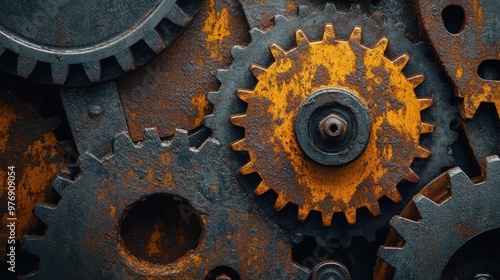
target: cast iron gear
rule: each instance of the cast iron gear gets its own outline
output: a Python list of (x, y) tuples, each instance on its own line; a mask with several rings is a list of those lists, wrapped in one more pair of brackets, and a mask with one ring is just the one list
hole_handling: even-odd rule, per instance
[(415, 157), (430, 158), (430, 152), (419, 146), (420, 134), (434, 132), (434, 125), (421, 122), (420, 111), (431, 106), (433, 102), (430, 98), (417, 99), (413, 90), (425, 80), (421, 74), (406, 78), (401, 71), (410, 59), (406, 53), (391, 61), (383, 55), (389, 42), (386, 38), (380, 39), (372, 49), (361, 44), (362, 29), (356, 26), (347, 40), (338, 39), (335, 35), (334, 26), (327, 24), (321, 41), (310, 42), (302, 30), (296, 31), (297, 47), (287, 51), (272, 43), (270, 49), (276, 61), (266, 69), (262, 66), (252, 65), (250, 69), (259, 81), (253, 90), (239, 90), (237, 95), (248, 104), (246, 114), (232, 115), (231, 123), (245, 128), (245, 138), (232, 144), (233, 149), (249, 151), (251, 161), (240, 169), (243, 176), (257, 172), (262, 179), (255, 192), (258, 196), (272, 189), (279, 194), (275, 204), (275, 210), (280, 210), (289, 202), (298, 204), (298, 219), (304, 221), (312, 209), (321, 212), (324, 226), (330, 226), (334, 212), (344, 212), (350, 225), (356, 222), (356, 209), (366, 206), (375, 217), (380, 214), (378, 199), (385, 195), (397, 202), (402, 201), (396, 186), (403, 178), (416, 184), (420, 179), (410, 167)]
[[(492, 156), (484, 160), (482, 168), (482, 176), (471, 180), (460, 168), (451, 169), (434, 180), (415, 197), (400, 216), (395, 216), (391, 221), (391, 226), (395, 229), (390, 235), (385, 245), (380, 248), (379, 256), (385, 263), (380, 263), (376, 275), (376, 279), (435, 279), (439, 279), (448, 263), (455, 252), (470, 239), (477, 235), (500, 227), (500, 198), (498, 194), (500, 190), (500, 157)], [(393, 267), (395, 271), (388, 267), (387, 264)]]
[[(307, 218), (305, 222), (295, 222), (288, 216), (294, 209), (273, 213), (267, 205), (269, 199), (260, 201), (261, 207), (269, 209), (268, 214), (277, 219), (282, 226), (310, 236), (321, 236), (325, 238), (338, 238), (344, 246), (349, 244), (351, 237), (362, 236), (371, 241), (375, 239), (375, 232), (386, 225), (391, 217), (400, 211), (418, 190), (438, 174), (443, 167), (454, 166), (454, 161), (450, 148), (456, 138), (456, 133), (450, 130), (449, 123), (457, 113), (448, 101), (453, 92), (448, 85), (442, 83), (439, 77), (439, 66), (425, 57), (429, 48), (423, 43), (413, 44), (405, 38), (405, 29), (403, 25), (385, 21), (383, 16), (377, 13), (369, 17), (361, 14), (359, 8), (354, 7), (347, 13), (338, 12), (333, 3), (328, 2), (321, 13), (310, 13), (307, 7), (300, 7), (298, 17), (289, 20), (279, 15), (275, 17), (275, 26), (266, 32), (256, 29), (250, 31), (252, 41), (247, 47), (236, 46), (231, 50), (234, 61), (228, 70), (219, 70), (217, 76), (221, 83), (219, 91), (209, 93), (208, 98), (214, 105), (214, 113), (206, 117), (206, 124), (213, 132), (213, 137), (226, 146), (244, 136), (238, 128), (226, 126), (230, 115), (244, 112), (246, 108), (244, 103), (235, 96), (237, 90), (243, 88), (254, 88), (256, 83), (254, 76), (247, 70), (253, 64), (268, 66), (274, 61), (269, 48), (270, 44), (274, 43), (284, 49), (291, 49), (295, 44), (295, 31), (300, 29), (313, 41), (318, 40), (322, 37), (325, 25), (330, 23), (341, 28), (334, 31), (339, 38), (348, 38), (354, 27), (360, 27), (364, 30), (360, 41), (362, 45), (373, 46), (379, 39), (386, 37), (391, 43), (383, 54), (391, 59), (406, 52), (411, 58), (402, 73), (422, 73), (427, 79), (415, 91), (417, 96), (432, 96), (435, 105), (422, 112), (422, 118), (438, 127), (434, 133), (422, 136), (421, 145), (430, 148), (433, 156), (429, 159), (422, 161), (414, 161), (412, 167), (422, 179), (420, 184), (404, 184), (399, 187), (403, 204), (399, 205), (395, 203), (381, 205), (381, 215), (377, 217), (370, 215), (358, 215), (356, 225), (350, 226), (340, 221), (336, 224), (334, 215), (333, 223), (336, 229), (320, 227), (316, 220)], [(227, 151), (235, 166), (241, 166), (243, 161), (249, 162), (237, 154), (232, 155)], [(259, 184), (254, 180), (245, 180), (243, 176), (242, 184), (246, 185)], [(394, 196), (395, 200), (402, 200)]]
[[(28, 5), (19, 1), (3, 1), (0, 5), (0, 52), (5, 54), (0, 59), (1, 68), (23, 77), (43, 82), (61, 85), (83, 85), (113, 79), (142, 65), (158, 54), (178, 36), (189, 23), (203, 2), (202, 0), (191, 1), (181, 0), (154, 0), (142, 1), (140, 5), (131, 0), (114, 1), (96, 0), (83, 2), (74, 0), (41, 1)], [(5, 49), (17, 54), (17, 57), (4, 53)], [(87, 11), (84, 16), (81, 11)]]
[[(114, 154), (100, 161), (87, 152), (80, 159), (82, 173), (75, 183), (58, 177), (52, 185), (62, 197), (57, 206), (38, 205), (35, 212), (49, 227), (43, 237), (26, 237), (25, 249), (40, 257), (40, 270), (27, 278), (36, 279), (148, 279), (152, 278), (173, 279), (205, 279), (209, 271), (219, 266), (227, 266), (237, 271), (242, 279), (306, 279), (309, 274), (291, 261), (291, 248), (285, 234), (276, 226), (268, 221), (265, 215), (248, 200), (235, 181), (220, 163), (224, 160), (217, 142), (209, 139), (198, 149), (190, 148), (187, 132), (179, 130), (170, 143), (162, 142), (154, 129), (147, 129), (146, 139), (141, 145), (135, 145), (125, 133), (119, 134), (114, 143)], [(197, 245), (180, 255), (171, 263), (160, 257), (158, 262), (151, 262), (149, 258), (160, 250), (156, 245), (177, 234), (175, 228), (165, 236), (156, 235), (156, 223), (152, 232), (146, 234), (147, 246), (137, 245), (142, 235), (132, 235), (132, 243), (146, 254), (134, 254), (134, 247), (128, 247), (122, 230), (125, 226), (124, 217), (131, 215), (133, 206), (159, 194), (174, 195), (174, 201), (182, 199), (184, 208), (189, 210), (187, 223), (199, 224), (201, 230)], [(191, 236), (181, 233), (165, 253), (177, 254)], [(139, 214), (138, 220), (148, 219), (146, 215)], [(171, 215), (165, 222), (175, 222)], [(158, 228), (166, 227), (159, 223)], [(198, 219), (191, 219), (192, 214)]]

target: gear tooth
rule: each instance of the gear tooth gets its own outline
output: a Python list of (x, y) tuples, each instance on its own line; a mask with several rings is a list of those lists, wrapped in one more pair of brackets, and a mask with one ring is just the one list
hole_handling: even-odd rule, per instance
[(92, 62), (83, 63), (83, 67), (86, 74), (89, 79), (92, 83), (100, 81), (102, 78), (102, 74), (100, 61), (90, 61)]
[(51, 71), (52, 79), (54, 84), (59, 84), (61, 85), (65, 83), (69, 69), (69, 66), (61, 63), (52, 63), (51, 66)]
[(257, 28), (252, 28), (250, 31), (251, 40), (254, 41), (260, 40), (260, 38), (262, 38), (264, 34), (265, 33), (261, 30)]
[(243, 175), (247, 175), (256, 172), (256, 171), (254, 167), (254, 163), (255, 162), (251, 161), (249, 162), (240, 168), (240, 173)]
[(334, 211), (323, 211), (322, 214), (322, 222), (324, 227), (328, 227), (331, 226), (332, 221), (334, 213), (332, 212)]
[(83, 169), (93, 169), (96, 167), (101, 166), (102, 168), (102, 163), (93, 155), (88, 152), (86, 152), (79, 158), (80, 164)]
[(221, 83), (225, 83), (227, 80), (227, 75), (229, 71), (226, 69), (218, 69), (216, 73), (216, 77)]
[(133, 145), (131, 140), (126, 132), (122, 132), (116, 136), (113, 142), (113, 149), (115, 153), (120, 153), (121, 151), (125, 151), (129, 147), (132, 145)]
[(207, 99), (210, 103), (215, 104), (217, 104), (220, 94), (220, 92), (209, 92), (207, 95)]
[(366, 205), (368, 209), (372, 214), (375, 217), (380, 215), (380, 207), (378, 203), (379, 202), (373, 202), (375, 203), (371, 203)]
[(159, 54), (164, 48), (165, 50), (166, 45), (160, 34), (155, 30), (154, 29), (147, 32), (147, 33), (144, 38), (144, 42), (157, 54)]
[(417, 87), (424, 82), (425, 78), (424, 75), (418, 74), (420, 75), (415, 75), (411, 77), (407, 78), (407, 79), (413, 86), (415, 88)]
[(35, 215), (43, 221), (46, 225), (50, 225), (53, 218), (55, 208), (48, 206), (49, 205), (39, 204), (41, 205), (37, 205), (34, 211)]
[(231, 146), (231, 148), (235, 151), (244, 151), (248, 150), (248, 146), (246, 140), (247, 139), (241, 139), (237, 141), (232, 143)]
[(254, 93), (253, 91), (240, 89), (240, 90), (237, 91), (236, 94), (241, 100), (246, 101), (255, 94)]
[(277, 59), (285, 57), (286, 55), (285, 51), (279, 46), (275, 43), (272, 43), (269, 47), (270, 50), (274, 58), (277, 60)]
[(186, 27), (190, 22), (192, 18), (181, 8), (176, 4), (175, 4), (166, 16), (165, 18), (177, 25), (182, 27)]
[(308, 47), (310, 43), (307, 37), (303, 31), (299, 29), (300, 30), (297, 30), (295, 34), (296, 36), (297, 47), (298, 46), (304, 46)]
[(132, 53), (129, 49), (125, 49), (116, 54), (115, 57), (118, 62), (118, 63), (122, 69), (126, 72), (130, 71), (135, 69), (135, 60)]
[(464, 94), (464, 99), (460, 107), (460, 109), (462, 116), (466, 119), (471, 119), (473, 118), (481, 103), (481, 100), (478, 98), (474, 98), (469, 95)]
[(401, 55), (394, 60), (393, 59), (392, 63), (401, 70), (403, 69), (408, 62), (410, 58), (408, 54), (407, 55), (406, 53)]
[(265, 193), (270, 190), (270, 187), (263, 181), (262, 180), (254, 191), (254, 194), (258, 196), (259, 196)]
[(403, 249), (402, 248), (392, 247), (381, 246), (378, 252), (378, 256), (383, 260), (390, 265), (396, 268), (399, 262), (402, 258), (401, 254)]
[(302, 222), (306, 220), (306, 219), (309, 214), (310, 210), (304, 206), (299, 206), (298, 209), (298, 220)]
[(489, 156), (483, 160), (482, 168), (483, 176), (487, 181), (491, 180), (495, 180), (491, 177), (494, 176), (499, 173), (500, 167), (500, 158), (496, 155), (492, 156)]
[(282, 15), (276, 15), (274, 18), (275, 25), (280, 25), (286, 23), (287, 21), (286, 17), (285, 17)]
[(231, 56), (232, 56), (234, 60), (242, 60), (245, 52), (243, 47), (237, 45), (232, 47), (230, 53), (231, 51)]
[(323, 12), (327, 14), (337, 13), (337, 10), (335, 5), (333, 1), (327, 1), (324, 8)]
[(357, 216), (356, 209), (354, 208), (350, 208), (344, 211), (346, 218), (347, 221), (349, 225), (354, 225), (356, 222), (356, 214)]
[(349, 12), (355, 15), (361, 15), (361, 8), (359, 4), (352, 4), (350, 7)]
[(428, 198), (420, 194), (417, 194), (412, 200), (417, 208), (419, 213), (423, 220), (430, 219), (431, 219), (432, 215), (435, 210), (435, 208), (439, 206)]
[(308, 7), (310, 6), (304, 5), (300, 5), (298, 8), (298, 15), (303, 17), (308, 16), (312, 13), (310, 8)]
[(373, 49), (374, 50), (382, 54), (384, 53), (388, 45), (388, 39), (384, 37), (385, 38), (380, 39), (375, 45)]
[(282, 195), (278, 194), (278, 196), (276, 200), (274, 205), (274, 209), (277, 211), (281, 211), (287, 204), (288, 202)]
[(352, 32), (350, 36), (349, 41), (361, 42), (359, 41), (361, 41), (362, 33), (362, 32), (360, 27), (355, 27)]
[(36, 66), (37, 62), (37, 61), (30, 58), (19, 55), (17, 62), (17, 74), (22, 77), (27, 78), (33, 71)]
[(428, 150), (420, 146), (418, 146), (417, 149), (417, 157), (422, 158), (430, 158), (431, 156), (431, 152)]
[(402, 238), (406, 241), (410, 240), (418, 231), (418, 226), (419, 226), (418, 222), (412, 221), (408, 219), (398, 216), (394, 216), (390, 221), (390, 225), (395, 229)]
[(420, 182), (420, 177), (410, 168), (408, 168), (406, 174), (402, 177), (406, 180), (412, 183), (416, 183)]
[(220, 142), (215, 139), (211, 138), (204, 142), (200, 148), (200, 150), (207, 151), (212, 151), (217, 149), (221, 146)]
[(435, 131), (435, 126), (431, 124), (427, 123), (422, 123), (421, 125), (420, 134), (424, 134), (431, 133)]
[(176, 129), (176, 132), (172, 140), (172, 146), (179, 147), (189, 147), (189, 138), (188, 131), (180, 129)]
[(420, 110), (424, 110), (430, 107), (434, 104), (434, 102), (433, 98), (420, 98), (422, 99), (418, 99), (418, 100), (420, 104)]
[(71, 186), (72, 182), (62, 177), (59, 176), (53, 181), (52, 186), (57, 192), (61, 197), (62, 197), (66, 196), (64, 194), (66, 190), (67, 189)]
[(24, 239), (24, 249), (29, 252), (39, 257), (46, 253), (47, 251), (44, 244), (44, 239), (38, 236), (25, 236)]
[(230, 123), (237, 126), (244, 127), (245, 127), (246, 121), (246, 114), (238, 114), (236, 115), (232, 115), (230, 118)]
[(251, 67), (250, 65), (249, 69), (252, 73), (257, 79), (261, 78), (261, 75), (265, 73), (267, 69), (259, 65), (255, 64), (251, 64)]
[(160, 136), (159, 136), (156, 128), (145, 128), (145, 142), (148, 142), (153, 143), (159, 145), (161, 142)]
[(324, 42), (328, 42), (333, 43), (335, 39), (335, 35), (334, 26), (331, 24), (327, 24), (325, 27), (324, 33), (323, 36), (323, 40)]
[(400, 193), (397, 189), (398, 188), (392, 188), (386, 195), (388, 198), (397, 203), (401, 203), (403, 199)]
[(474, 190), (473, 187), (474, 185), (466, 174), (459, 168), (455, 168), (453, 169), (448, 171), (448, 174), (450, 182), (452, 194), (452, 196), (456, 196), (463, 197), (461, 193), (469, 191)]

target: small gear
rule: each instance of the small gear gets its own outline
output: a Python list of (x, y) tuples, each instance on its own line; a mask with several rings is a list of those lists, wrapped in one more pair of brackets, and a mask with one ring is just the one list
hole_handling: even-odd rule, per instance
[[(323, 35), (324, 25), (331, 24), (344, 27), (334, 30), (339, 38), (348, 38), (352, 30), (359, 25), (363, 28), (362, 41), (363, 45), (372, 46), (384, 36), (391, 42), (385, 52), (385, 56), (393, 58), (407, 52), (411, 58), (403, 70), (404, 73), (423, 73), (427, 80), (414, 90), (417, 96), (432, 96), (435, 104), (422, 112), (423, 118), (431, 121), (437, 128), (434, 133), (422, 135), (421, 142), (423, 146), (430, 147), (433, 156), (426, 160), (414, 160), (412, 167), (421, 178), (421, 183), (414, 185), (406, 184), (398, 187), (403, 199), (403, 203), (381, 203), (381, 216), (374, 217), (362, 208), (363, 214), (358, 213), (355, 225), (348, 226), (346, 222), (333, 220), (334, 226), (325, 228), (315, 217), (307, 218), (305, 222), (298, 222), (297, 218), (290, 219), (290, 214), (297, 211), (287, 206), (285, 211), (275, 212), (269, 205), (270, 196), (263, 196), (256, 201), (271, 217), (284, 227), (305, 235), (339, 240), (344, 246), (348, 246), (352, 237), (362, 236), (369, 241), (375, 240), (375, 231), (385, 227), (392, 216), (400, 212), (416, 193), (428, 182), (440, 173), (443, 167), (455, 165), (450, 148), (457, 136), (450, 128), (450, 120), (458, 114), (456, 109), (450, 105), (449, 99), (452, 95), (452, 88), (442, 82), (439, 77), (440, 66), (435, 62), (428, 59), (426, 54), (430, 51), (424, 42), (413, 44), (405, 36), (405, 26), (399, 23), (388, 22), (378, 13), (368, 16), (362, 15), (359, 6), (353, 6), (349, 12), (339, 12), (331, 1), (327, 1), (323, 11), (319, 13), (312, 12), (305, 6), (300, 6), (297, 18), (289, 19), (279, 15), (274, 18), (275, 26), (265, 32), (255, 28), (250, 30), (251, 42), (248, 46), (234, 46), (231, 52), (235, 62), (226, 70), (218, 70), (217, 77), (221, 83), (219, 90), (208, 94), (208, 99), (214, 106), (214, 112), (205, 118), (205, 124), (213, 133), (213, 137), (228, 147), (226, 151), (235, 176), (243, 163), (242, 159), (249, 162), (245, 155), (231, 153), (229, 145), (243, 136), (242, 129), (235, 126), (228, 126), (227, 122), (231, 115), (244, 112), (247, 107), (234, 93), (240, 88), (254, 88), (256, 83), (255, 78), (248, 69), (252, 64), (269, 65), (274, 61), (268, 45), (274, 43), (285, 49), (292, 49), (295, 45), (294, 31), (301, 29), (312, 40), (320, 39)], [(253, 191), (258, 181), (251, 176), (241, 178), (240, 182), (246, 190)]]
[[(482, 176), (471, 180), (460, 168), (451, 169), (434, 180), (417, 195), (413, 199), (400, 216), (395, 216), (391, 221), (391, 225), (394, 229), (387, 240), (385, 245), (380, 248), (379, 257), (385, 262), (380, 262), (376, 274), (376, 279), (439, 279), (448, 263), (455, 252), (470, 239), (477, 235), (500, 227), (500, 196), (497, 195), (500, 190), (500, 159), (496, 156), (492, 156), (485, 159), (482, 168)], [(395, 271), (387, 265), (394, 267)]]
[[(0, 55), (7, 49), (19, 56), (14, 60), (4, 57), (0, 61), (2, 68), (25, 78), (52, 84), (83, 85), (113, 79), (142, 65), (158, 54), (178, 36), (189, 23), (204, 1), (166, 0), (147, 0), (136, 6), (135, 1), (119, 1), (95, 0), (82, 2), (74, 0), (59, 0), (48, 3), (39, 2), (28, 5), (17, 1), (3, 1), (0, 5)], [(14, 61), (18, 61), (15, 65), (11, 65)], [(87, 11), (84, 16), (81, 11)]]
[[(292, 263), (291, 248), (285, 234), (249, 202), (245, 194), (240, 192), (237, 183), (219, 163), (223, 161), (218, 143), (210, 138), (198, 150), (189, 147), (188, 132), (178, 131), (170, 143), (162, 143), (155, 130), (150, 129), (146, 131), (146, 140), (140, 145), (134, 145), (125, 133), (119, 135), (114, 142), (114, 154), (102, 161), (87, 153), (80, 158), (82, 173), (75, 183), (58, 177), (53, 186), (62, 197), (57, 206), (38, 205), (35, 212), (49, 227), (43, 237), (26, 237), (25, 249), (40, 257), (40, 270), (27, 278), (42, 279), (148, 279), (152, 278), (171, 279), (204, 279), (211, 269), (221, 266), (228, 266), (240, 274), (241, 279), (275, 279), (279, 277), (306, 279), (309, 273)], [(170, 204), (160, 203), (160, 210), (179, 200), (184, 201), (178, 206), (188, 217), (186, 225), (199, 225), (197, 244), (190, 242), (192, 235), (182, 230), (184, 223), (179, 223), (180, 227), (169, 228), (165, 223), (181, 222), (187, 217), (166, 215), (166, 219), (154, 222), (154, 229), (139, 227), (140, 233), (124, 234), (125, 229), (149, 218), (142, 212), (138, 212), (136, 221), (126, 222), (138, 205), (154, 196), (165, 194), (175, 196)], [(159, 246), (173, 237), (178, 236), (169, 246)], [(182, 254), (178, 254), (187, 244), (196, 244)], [(157, 214), (156, 208), (140, 208), (144, 211), (150, 209)], [(170, 261), (165, 261), (167, 256), (177, 255)], [(148, 241), (142, 245), (141, 240)]]
[(326, 25), (322, 41), (310, 42), (302, 30), (296, 32), (297, 47), (287, 52), (274, 43), (270, 46), (275, 62), (267, 69), (254, 64), (250, 69), (259, 81), (253, 91), (239, 90), (237, 95), (248, 104), (247, 113), (231, 116), (231, 123), (245, 128), (245, 138), (232, 144), (233, 150), (249, 152), (251, 161), (240, 170), (243, 175), (257, 172), (263, 180), (254, 192), (259, 195), (273, 189), (278, 195), (275, 205), (275, 210), (280, 210), (289, 202), (297, 203), (299, 220), (304, 221), (311, 210), (322, 212), (324, 226), (330, 226), (334, 212), (344, 212), (350, 225), (356, 221), (356, 209), (366, 206), (375, 217), (380, 214), (378, 199), (385, 195), (397, 202), (402, 201), (396, 186), (402, 179), (417, 183), (420, 178), (409, 168), (415, 157), (430, 158), (430, 152), (419, 145), (420, 134), (434, 132), (434, 125), (421, 122), (420, 111), (432, 106), (432, 99), (426, 98), (417, 99), (413, 90), (425, 80), (421, 74), (406, 78), (401, 71), (410, 58), (406, 53), (391, 61), (383, 55), (388, 43), (386, 37), (379, 40), (373, 49), (361, 45), (361, 28), (356, 27), (347, 41), (337, 39), (332, 25)]

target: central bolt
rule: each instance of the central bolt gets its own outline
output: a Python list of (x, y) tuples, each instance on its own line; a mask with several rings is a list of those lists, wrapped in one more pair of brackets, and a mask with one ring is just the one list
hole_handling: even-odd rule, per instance
[(347, 122), (341, 117), (335, 114), (331, 114), (320, 121), (319, 126), (320, 131), (323, 137), (334, 140), (339, 140), (343, 138), (346, 134), (347, 128)]

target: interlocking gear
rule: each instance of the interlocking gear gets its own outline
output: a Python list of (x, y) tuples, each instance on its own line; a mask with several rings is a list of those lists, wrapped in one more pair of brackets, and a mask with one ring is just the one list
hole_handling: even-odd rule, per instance
[[(74, 182), (59, 178), (52, 185), (62, 197), (57, 206), (39, 205), (34, 212), (49, 226), (44, 237), (28, 237), (25, 241), (25, 249), (40, 257), (40, 270), (30, 277), (37, 279), (144, 279), (154, 277), (169, 279), (204, 279), (209, 271), (219, 266), (228, 266), (239, 272), (241, 279), (307, 278), (307, 272), (291, 262), (291, 249), (285, 234), (276, 226), (268, 222), (262, 212), (253, 206), (234, 180), (219, 163), (223, 161), (217, 141), (208, 139), (198, 151), (189, 147), (188, 132), (178, 131), (170, 143), (162, 143), (155, 130), (146, 130), (146, 140), (139, 146), (134, 145), (126, 134), (120, 134), (114, 142), (114, 154), (102, 161), (87, 153), (80, 158), (82, 170), (81, 176)], [(190, 235), (167, 228), (165, 237), (157, 232), (166, 226), (160, 220), (151, 232), (143, 232), (132, 236), (132, 245), (142, 238), (148, 241), (146, 248), (139, 248), (143, 255), (132, 254), (134, 248), (127, 247), (124, 232), (124, 216), (132, 215), (131, 207), (157, 194), (166, 194), (182, 198), (188, 202), (184, 204), (185, 215), (198, 215), (202, 230), (197, 246), (189, 250), (173, 262), (165, 263), (162, 257), (159, 263), (147, 261), (155, 254), (163, 251), (157, 245), (173, 236), (180, 235), (165, 253), (175, 254), (188, 243)], [(150, 219), (147, 215), (139, 214), (139, 220)], [(168, 216), (166, 223), (173, 223), (173, 216)]]
[(430, 158), (430, 152), (419, 146), (420, 134), (434, 132), (434, 126), (420, 121), (420, 111), (432, 106), (432, 99), (417, 99), (413, 90), (425, 80), (421, 74), (407, 78), (401, 71), (410, 58), (405, 53), (392, 61), (383, 56), (389, 41), (385, 37), (377, 42), (374, 48), (367, 48), (361, 44), (361, 28), (356, 27), (347, 41), (337, 39), (332, 25), (326, 25), (322, 41), (310, 42), (302, 30), (296, 32), (297, 47), (287, 52), (275, 44), (270, 45), (270, 49), (276, 61), (266, 69), (261, 66), (253, 65), (250, 69), (259, 81), (253, 91), (239, 90), (237, 95), (249, 105), (245, 114), (232, 116), (231, 123), (245, 128), (245, 138), (232, 144), (233, 149), (240, 151), (245, 150), (249, 152), (251, 161), (240, 170), (243, 176), (257, 171), (263, 180), (254, 192), (259, 195), (273, 189), (278, 195), (275, 205), (275, 210), (280, 210), (289, 202), (297, 203), (299, 220), (304, 221), (311, 210), (322, 211), (324, 226), (330, 226), (334, 212), (344, 212), (350, 225), (356, 221), (356, 209), (366, 206), (375, 217), (381, 213), (377, 200), (384, 195), (397, 202), (402, 201), (396, 186), (403, 178), (416, 184), (420, 178), (409, 168), (415, 157)]
[[(332, 23), (343, 28), (334, 31), (339, 38), (348, 38), (352, 30), (358, 26), (363, 27), (362, 45), (373, 46), (382, 38), (386, 37), (391, 43), (383, 55), (393, 58), (407, 52), (411, 58), (402, 72), (423, 73), (429, 79), (415, 89), (416, 96), (427, 96), (432, 95), (435, 105), (422, 112), (424, 119), (430, 119), (437, 128), (436, 132), (422, 136), (422, 145), (430, 148), (433, 155), (429, 160), (414, 162), (413, 167), (422, 178), (422, 182), (427, 182), (437, 175), (443, 166), (454, 166), (454, 161), (449, 150), (457, 135), (449, 128), (450, 116), (456, 115), (455, 109), (450, 106), (449, 99), (452, 92), (449, 86), (442, 83), (439, 77), (439, 66), (426, 58), (427, 48), (424, 43), (412, 44), (405, 37), (405, 28), (400, 24), (387, 22), (378, 14), (367, 17), (360, 14), (359, 7), (347, 13), (338, 12), (332, 2), (327, 2), (322, 13), (310, 13), (308, 9), (301, 8), (297, 17), (289, 20), (281, 16), (275, 16), (275, 26), (266, 33), (254, 28), (250, 32), (253, 41), (247, 46), (236, 46), (231, 50), (235, 60), (229, 69), (218, 71), (217, 76), (222, 83), (218, 92), (209, 93), (208, 98), (214, 105), (214, 113), (206, 117), (206, 126), (212, 130), (215, 138), (227, 145), (237, 140), (236, 136), (241, 134), (236, 127), (227, 127), (227, 121), (230, 116), (245, 111), (245, 104), (235, 96), (235, 92), (242, 88), (250, 89), (255, 87), (255, 77), (247, 69), (253, 64), (269, 66), (274, 60), (268, 46), (273, 43), (284, 49), (292, 49), (295, 45), (294, 31), (301, 29), (312, 41), (322, 38), (325, 24)], [(353, 236), (363, 236), (370, 241), (375, 239), (375, 232), (386, 225), (393, 215), (400, 212), (404, 206), (425, 183), (414, 186), (406, 185), (398, 189), (402, 194), (403, 201), (401, 205), (394, 203), (389, 206), (384, 203), (380, 216), (375, 218), (371, 215), (358, 215), (356, 225), (350, 226), (340, 221), (333, 227), (318, 227), (316, 220), (308, 219), (303, 223), (298, 223), (289, 219), (292, 212), (287, 210), (287, 214), (283, 211), (275, 213), (268, 211), (282, 226), (292, 229), (303, 234), (328, 238), (338, 238), (342, 244), (348, 245)], [(234, 166), (241, 166), (240, 156), (228, 155), (233, 161)], [(245, 185), (255, 184), (253, 179), (240, 181)], [(370, 197), (369, 201), (375, 201), (376, 197)], [(288, 165), (286, 157), (282, 162)], [(283, 175), (283, 181), (294, 177), (286, 178)], [(269, 199), (263, 199), (262, 201), (268, 203)], [(261, 206), (267, 209), (266, 203)], [(417, 100), (413, 94), (413, 102)], [(281, 176), (277, 171), (276, 177)]]
[[(496, 194), (500, 191), (500, 160), (497, 155), (485, 159), (482, 168), (482, 177), (470, 180), (460, 168), (454, 168), (440, 176), (423, 189), (421, 194), (416, 195), (401, 215), (393, 218), (391, 224), (395, 231), (391, 233), (386, 243), (379, 251), (379, 257), (386, 262), (379, 265), (375, 278), (380, 279), (439, 279), (447, 264), (455, 252), (470, 239), (479, 234), (500, 227), (500, 196)], [(393, 267), (395, 271), (388, 267), (387, 263)]]
[[(144, 1), (139, 6), (133, 1), (114, 1), (96, 0), (83, 2), (72, 0), (61, 0), (63, 1), (39, 2), (28, 5), (17, 1), (3, 1), (0, 5), (0, 54), (7, 49), (19, 55), (14, 60), (4, 57), (3, 64), (8, 64), (4, 68), (22, 77), (53, 84), (81, 85), (113, 79), (144, 64), (159, 53), (177, 37), (189, 23), (204, 1), (163, 0), (157, 1), (152, 0)], [(86, 11), (83, 16), (82, 11)]]

